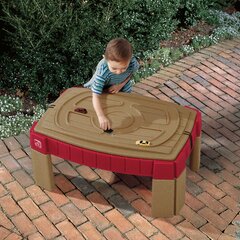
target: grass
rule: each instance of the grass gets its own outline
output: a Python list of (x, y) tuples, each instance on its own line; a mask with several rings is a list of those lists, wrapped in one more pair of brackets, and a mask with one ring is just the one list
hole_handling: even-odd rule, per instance
[[(151, 51), (147, 51), (142, 62), (142, 67), (135, 76), (134, 81), (137, 82), (151, 75), (157, 71), (163, 66), (166, 66), (183, 57), (191, 54), (203, 48), (219, 42), (222, 40), (240, 36), (240, 12), (230, 15), (220, 11), (210, 10), (205, 17), (205, 21), (216, 24), (216, 26), (212, 34), (208, 36), (201, 36), (201, 35), (193, 37), (190, 45), (184, 45), (178, 48), (160, 48), (157, 50)], [(18, 135), (22, 132), (28, 132), (33, 122), (40, 118), (45, 111), (44, 107), (40, 105), (33, 108), (33, 113), (23, 112), (23, 105), (20, 98), (12, 96), (2, 95), (0, 98), (0, 139)]]

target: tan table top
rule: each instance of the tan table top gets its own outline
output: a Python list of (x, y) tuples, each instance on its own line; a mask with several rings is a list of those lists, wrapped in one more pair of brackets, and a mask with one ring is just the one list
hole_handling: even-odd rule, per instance
[[(174, 160), (186, 142), (193, 127), (196, 115), (195, 111), (176, 104), (163, 101), (152, 98), (134, 94), (123, 93), (113, 94), (102, 94), (101, 101), (104, 111), (111, 122), (113, 131), (110, 135), (99, 128), (98, 120), (92, 104), (91, 90), (83, 88), (70, 88), (63, 93), (50, 107), (39, 121), (35, 129), (36, 132), (73, 145), (92, 150), (115, 155), (149, 159)], [(150, 146), (140, 146), (135, 143), (139, 140), (145, 140), (150, 142)], [(78, 108), (85, 109), (87, 113), (74, 111)]]

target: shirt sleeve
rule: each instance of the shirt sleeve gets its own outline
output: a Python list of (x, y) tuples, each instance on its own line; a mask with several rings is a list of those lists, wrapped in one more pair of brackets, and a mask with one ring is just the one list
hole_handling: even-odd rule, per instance
[(99, 63), (97, 67), (96, 71), (93, 76), (92, 79), (92, 83), (90, 89), (91, 87), (92, 92), (93, 92), (97, 94), (102, 94), (104, 87), (106, 84), (107, 78), (108, 80), (107, 74), (108, 76), (107, 70), (107, 66), (104, 59), (102, 59)]
[(134, 73), (135, 72), (138, 70), (140, 65), (139, 64), (136, 58), (137, 57), (132, 57), (130, 64), (132, 72)]
[(97, 94), (102, 94), (104, 87), (105, 83), (105, 79), (101, 76), (99, 75), (95, 75), (94, 78), (93, 84), (91, 86), (92, 93), (93, 92)]

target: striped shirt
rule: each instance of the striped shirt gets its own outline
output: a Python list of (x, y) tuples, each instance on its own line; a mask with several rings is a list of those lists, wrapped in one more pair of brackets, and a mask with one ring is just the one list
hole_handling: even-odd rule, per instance
[[(128, 77), (135, 72), (136, 72), (139, 67), (139, 64), (134, 56), (132, 58), (126, 71), (120, 74), (115, 74), (110, 71), (108, 67), (107, 61), (103, 58), (98, 64), (95, 72), (91, 79), (85, 85), (84, 83), (84, 87), (91, 88), (92, 92), (93, 92), (97, 94), (102, 94), (103, 90), (113, 85), (119, 84), (124, 81)], [(132, 86), (132, 84), (130, 80), (123, 86), (124, 87), (120, 90), (123, 92), (131, 92)]]

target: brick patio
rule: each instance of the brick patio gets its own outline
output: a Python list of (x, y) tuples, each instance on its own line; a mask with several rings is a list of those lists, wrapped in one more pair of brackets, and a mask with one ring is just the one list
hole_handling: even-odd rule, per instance
[(123, 175), (79, 165), (57, 158), (53, 160), (55, 176), (57, 187), (51, 192), (43, 190), (36, 186), (32, 177), (32, 169), (28, 134), (7, 138), (0, 142), (0, 239), (27, 239), (31, 240), (48, 239), (98, 240), (102, 239), (115, 240), (123, 239), (134, 240), (179, 240), (205, 240), (210, 239), (217, 240), (236, 240), (236, 231), (240, 231), (240, 208), (239, 203), (240, 195), (240, 50), (240, 39), (232, 39), (202, 50), (171, 65), (135, 85), (134, 92), (144, 95), (197, 108), (202, 112), (203, 125), (201, 167), (199, 172), (195, 173), (188, 169), (187, 174), (187, 188), (185, 204), (178, 216), (166, 219), (151, 217), (151, 178)]

